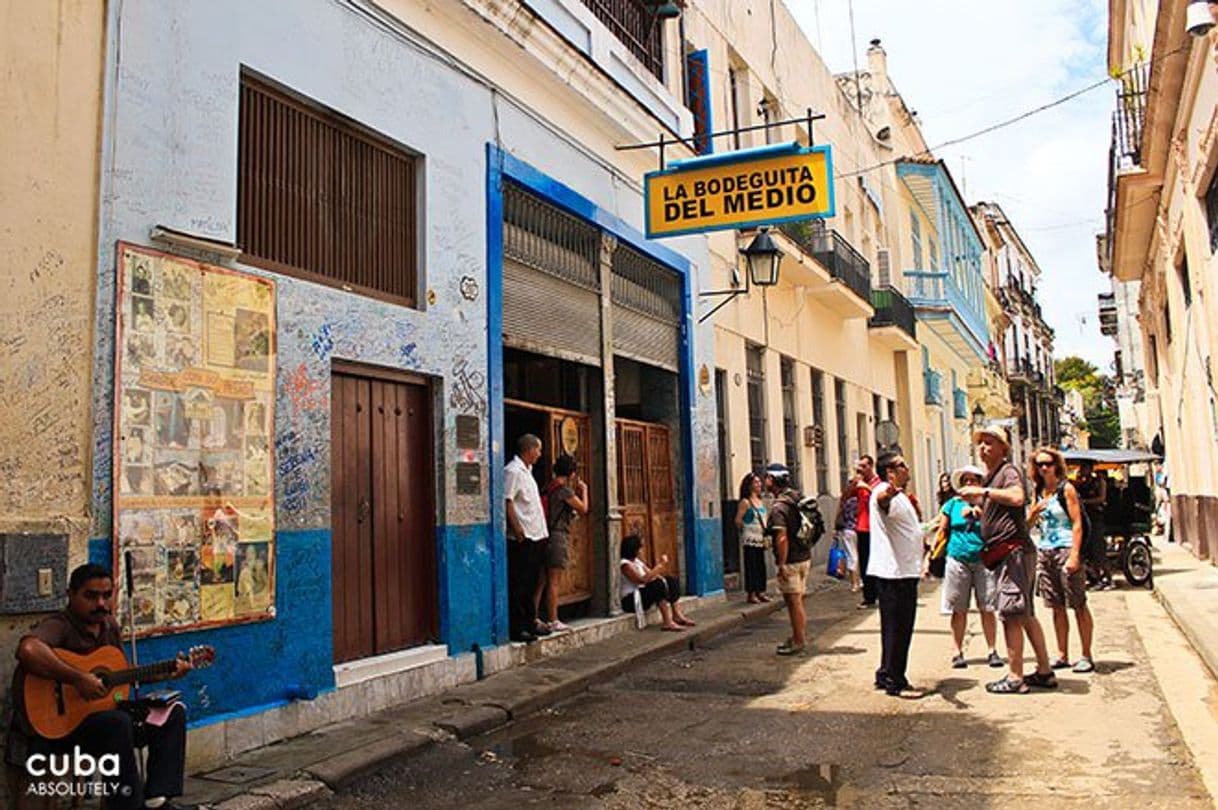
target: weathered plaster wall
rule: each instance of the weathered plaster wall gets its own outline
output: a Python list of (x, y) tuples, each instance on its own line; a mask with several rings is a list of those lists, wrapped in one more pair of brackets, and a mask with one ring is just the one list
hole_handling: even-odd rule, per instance
[[(99, 122), (101, 100), (104, 11), (101, 3), (79, 0), (34, 3), (4, 0), (0, 4), (0, 122), (4, 132), (0, 160), (0, 402), (4, 402), (4, 418), (0, 419), (0, 531), (47, 531), (68, 534), (75, 562), (84, 557), (87, 532), (89, 461), (89, 373), (93, 272), (96, 253), (96, 230)], [(8, 684), (14, 658), (8, 652), (37, 616), (16, 615), (0, 621), (0, 683)]]
[[(619, 176), (483, 84), (409, 44), (401, 34), (345, 4), (280, 0), (251, 4), (234, 1), (166, 4), (135, 0), (122, 5), (121, 39), (113, 41), (114, 86), (106, 118), (110, 149), (97, 264), (97, 346), (94, 357), (93, 426), (99, 451), (94, 464), (94, 552), (104, 559), (109, 547), (111, 502), (110, 427), (113, 404), (114, 241), (147, 242), (149, 229), (158, 224), (226, 241), (235, 240), (237, 107), (240, 69), (246, 66), (423, 154), (425, 186), (424, 288), (436, 297), (424, 310), (409, 310), (278, 275), (278, 390), (276, 415), (277, 616), (274, 621), (160, 639), (146, 644), (145, 658), (206, 639), (222, 650), (216, 668), (191, 676), (186, 690), (194, 717), (217, 717), (281, 701), (289, 684), (331, 687), (329, 548), (329, 367), (338, 358), (428, 374), (437, 385), (438, 552), (442, 634), (454, 653), (503, 640), (506, 566), (492, 538), (489, 496), (457, 496), (449, 462), (456, 456), (454, 417), (463, 412), (479, 416), (485, 441), (490, 424), (487, 340), (486, 144), (497, 142), (630, 225), (638, 225), (643, 210), (636, 186), (621, 179), (637, 176), (632, 155)], [(698, 465), (714, 469), (713, 419), (713, 398), (699, 394), (694, 403)], [(452, 28), (444, 45), (452, 53), (493, 53), (469, 31)], [(503, 75), (545, 94), (554, 92), (553, 80), (537, 70), (534, 79), (505, 61)], [(462, 297), (459, 284), (466, 276), (478, 281), (479, 295), (471, 302)], [(684, 239), (679, 247), (705, 263), (700, 240)], [(569, 117), (583, 127), (591, 111), (569, 106)], [(699, 501), (712, 499), (715, 487), (699, 481)], [(611, 155), (612, 135), (588, 149)], [(710, 345), (698, 349), (694, 363), (711, 362)], [(491, 448), (483, 447), (481, 461), (490, 464)], [(514, 88), (519, 97), (529, 97), (529, 87)], [(699, 525), (698, 538), (712, 533)]]

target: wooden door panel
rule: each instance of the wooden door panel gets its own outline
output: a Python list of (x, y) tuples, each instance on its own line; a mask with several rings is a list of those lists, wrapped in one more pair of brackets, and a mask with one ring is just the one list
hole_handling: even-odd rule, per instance
[(333, 543), (332, 547), (334, 660), (340, 662), (396, 650), (434, 638), (438, 622), (434, 541), (434, 503), (431, 452), (432, 435), (429, 391), (426, 386), (335, 372), (332, 388), (332, 483)]
[(644, 538), (645, 558), (653, 565), (663, 553), (669, 555), (670, 571), (679, 576), (677, 549), (677, 528), (674, 483), (672, 475), (670, 433), (665, 426), (619, 419), (616, 428), (618, 443), (619, 499), (623, 514), (622, 537), (636, 532)]
[(647, 425), (646, 430), (648, 502), (649, 507), (651, 535), (654, 556), (657, 560), (661, 554), (667, 554), (670, 561), (669, 569), (673, 575), (679, 577), (679, 557), (677, 553), (677, 528), (674, 485), (671, 458), (670, 432), (666, 427), (658, 425)]
[[(559, 582), (558, 599), (560, 605), (586, 600), (592, 597), (593, 556), (592, 551), (592, 523), (590, 515), (578, 515), (571, 525), (569, 562)], [(551, 465), (565, 450), (562, 433), (564, 421), (570, 420), (575, 423), (578, 433), (578, 445), (574, 456), (577, 462), (580, 477), (588, 481), (592, 464), (591, 441), (591, 420), (589, 416), (566, 413), (550, 413), (550, 435)]]

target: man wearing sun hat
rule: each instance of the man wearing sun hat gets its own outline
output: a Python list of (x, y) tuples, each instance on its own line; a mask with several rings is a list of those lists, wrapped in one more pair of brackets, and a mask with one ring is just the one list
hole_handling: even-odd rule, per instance
[[(981, 505), (982, 558), (988, 568), (995, 571), (998, 584), (998, 611), (1002, 619), (1008, 656), (1009, 675), (986, 685), (987, 692), (997, 694), (1026, 694), (1030, 687), (1053, 689), (1057, 687), (1056, 677), (1051, 670), (1043, 631), (1034, 614), (1033, 588), (1035, 583), (1036, 553), (1029, 537), (1025, 511), (1027, 495), (1023, 477), (1010, 460), (1010, 440), (1006, 430), (998, 425), (987, 425), (974, 433), (978, 454), (987, 471), (982, 484), (962, 487), (957, 494), (968, 500), (976, 499)], [(1033, 647), (1037, 662), (1036, 673), (1023, 675), (1023, 642), (1025, 633)]]
[[(968, 500), (956, 494), (944, 504), (938, 517), (940, 530), (946, 534), (947, 542), (941, 600), (941, 614), (950, 615), (955, 653), (951, 661), (953, 669), (967, 667), (963, 647), (970, 603), (974, 597), (980, 614), (983, 633), (989, 652), (986, 662), (992, 667), (1001, 667), (1005, 664), (995, 649), (998, 598), (996, 576), (981, 563), (980, 554), (983, 543), (980, 532), (981, 508), (979, 499)], [(951, 473), (950, 484), (954, 494), (966, 486), (979, 486), (986, 476), (980, 467), (967, 465)]]

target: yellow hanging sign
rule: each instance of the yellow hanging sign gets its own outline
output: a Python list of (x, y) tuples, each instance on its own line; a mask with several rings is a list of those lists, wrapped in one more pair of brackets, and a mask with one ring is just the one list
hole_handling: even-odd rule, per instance
[(724, 229), (738, 229), (812, 218), (831, 218), (835, 212), (831, 149), (827, 146), (809, 147), (788, 144), (682, 161), (670, 169), (650, 173), (645, 176), (646, 231), (648, 239)]

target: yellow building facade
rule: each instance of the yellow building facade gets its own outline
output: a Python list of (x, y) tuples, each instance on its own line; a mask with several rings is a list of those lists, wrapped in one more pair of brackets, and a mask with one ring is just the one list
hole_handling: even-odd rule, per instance
[(1202, 557), (1215, 558), (1214, 543), (1205, 529), (1218, 522), (1218, 392), (1215, 388), (1211, 359), (1218, 351), (1218, 303), (1208, 294), (1218, 248), (1218, 35), (1213, 28), (1186, 29), (1186, 3), (1114, 3), (1109, 22), (1109, 71), (1121, 81), (1113, 120), (1112, 165), (1107, 234), (1101, 263), (1119, 283), (1140, 282), (1139, 321), (1144, 352), (1146, 416), (1154, 449), (1162, 449), (1172, 501), (1174, 535)]

